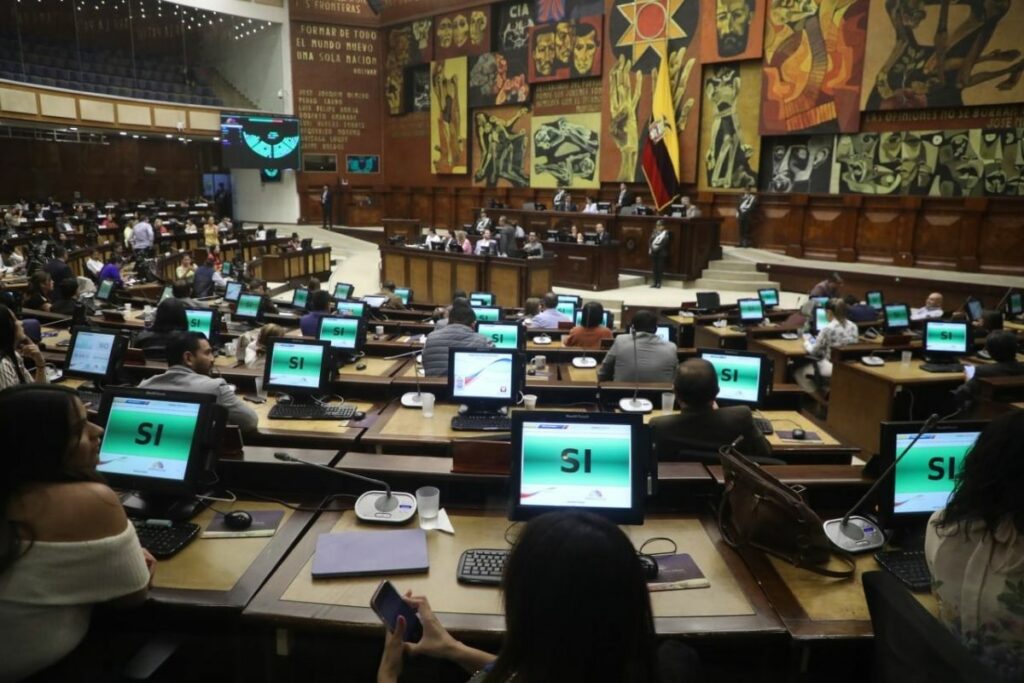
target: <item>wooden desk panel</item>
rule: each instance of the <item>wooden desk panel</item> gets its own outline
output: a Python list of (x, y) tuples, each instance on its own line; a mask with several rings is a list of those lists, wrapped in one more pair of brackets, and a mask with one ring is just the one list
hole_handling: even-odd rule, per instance
[[(658, 633), (779, 633), (781, 627), (764, 598), (732, 551), (722, 542), (711, 522), (689, 518), (648, 518), (642, 527), (623, 527), (635, 545), (652, 536), (667, 536), (691, 553), (712, 584), (709, 588), (654, 593), (651, 598)], [(366, 605), (381, 577), (312, 580), (310, 572), (311, 559), (318, 533), (368, 528), (359, 524), (351, 513), (322, 515), (248, 608), (246, 616), (312, 625), (331, 624), (379, 630), (379, 620)], [(431, 566), (427, 574), (392, 577), (398, 588), (427, 595), (444, 626), (457, 633), (499, 634), (505, 630), (498, 589), (458, 584), (455, 569), (462, 550), (472, 547), (506, 547), (504, 533), (508, 523), (502, 516), (451, 515), (456, 535), (427, 532)]]
[(362, 435), (364, 428), (373, 424), (376, 418), (374, 404), (360, 401), (350, 402), (368, 415), (362, 422), (333, 420), (295, 420), (269, 419), (270, 408), (278, 402), (274, 396), (268, 396), (267, 402), (262, 404), (248, 404), (258, 415), (257, 433), (249, 438), (252, 443), (263, 445), (298, 446), (312, 448), (325, 448), (344, 449), (353, 443)]
[(553, 277), (553, 285), (595, 291), (614, 289), (618, 288), (619, 258), (620, 246), (616, 244), (601, 246), (584, 244), (544, 241), (543, 246), (546, 254), (554, 254), (557, 258), (557, 265)]

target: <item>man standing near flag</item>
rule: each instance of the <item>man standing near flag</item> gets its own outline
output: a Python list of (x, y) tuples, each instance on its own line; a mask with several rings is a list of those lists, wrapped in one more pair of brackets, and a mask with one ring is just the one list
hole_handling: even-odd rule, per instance
[(658, 220), (656, 224), (655, 231), (652, 235), (649, 246), (649, 252), (652, 262), (652, 266), (654, 283), (651, 288), (661, 288), (662, 284), (662, 279), (665, 263), (667, 259), (671, 237), (671, 233), (667, 230), (667, 226), (663, 220)]
[[(642, 157), (642, 167), (650, 189), (655, 207), (660, 211), (672, 203), (679, 193), (679, 144), (675, 110), (670, 86), (669, 61), (667, 57), (667, 39), (659, 45), (658, 51), (661, 57), (661, 66), (655, 71), (655, 86), (653, 91), (652, 114), (648, 124), (648, 138), (644, 147)], [(660, 286), (660, 279), (656, 278), (656, 286)]]

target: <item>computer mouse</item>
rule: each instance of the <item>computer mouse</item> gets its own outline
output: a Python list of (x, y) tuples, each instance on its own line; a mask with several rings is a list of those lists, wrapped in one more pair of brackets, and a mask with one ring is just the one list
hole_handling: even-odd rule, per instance
[(365, 370), (368, 366), (364, 363), (358, 363), (354, 368), (358, 371)]
[(248, 512), (241, 510), (236, 510), (224, 515), (224, 523), (229, 529), (236, 530), (244, 530), (250, 527), (253, 521), (252, 517)]
[(366, 412), (356, 410), (353, 414), (351, 419), (354, 421), (360, 421), (366, 418)]
[(802, 429), (798, 428), (794, 428), (791, 433), (791, 438), (795, 440), (804, 440), (806, 436), (806, 432)]
[(650, 555), (639, 554), (638, 558), (645, 578), (649, 580), (655, 579), (658, 575), (659, 569), (656, 561)]

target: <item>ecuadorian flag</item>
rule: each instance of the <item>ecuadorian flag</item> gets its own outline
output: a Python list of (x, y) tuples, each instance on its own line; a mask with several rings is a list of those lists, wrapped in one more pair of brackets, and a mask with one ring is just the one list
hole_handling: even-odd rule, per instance
[(653, 92), (652, 114), (648, 124), (648, 134), (642, 155), (642, 168), (657, 208), (661, 210), (670, 204), (679, 194), (679, 145), (674, 107), (670, 85), (669, 62), (667, 52), (667, 40), (662, 40), (658, 48), (661, 59)]

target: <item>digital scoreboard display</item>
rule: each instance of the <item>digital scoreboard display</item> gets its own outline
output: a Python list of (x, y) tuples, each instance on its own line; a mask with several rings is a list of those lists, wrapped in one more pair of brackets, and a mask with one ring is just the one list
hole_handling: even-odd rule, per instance
[(300, 169), (300, 127), (298, 118), (280, 115), (253, 115), (234, 113), (221, 113), (221, 141), (223, 164), (229, 168), (272, 169)]

